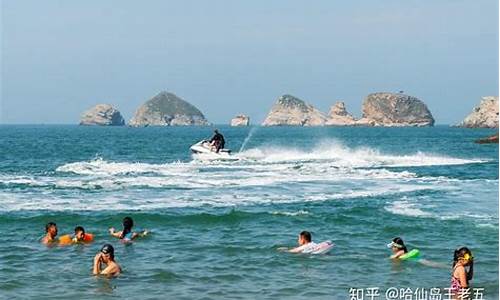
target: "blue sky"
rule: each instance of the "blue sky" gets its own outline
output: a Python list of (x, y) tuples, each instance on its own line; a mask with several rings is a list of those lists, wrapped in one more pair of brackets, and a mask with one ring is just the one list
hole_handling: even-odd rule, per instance
[(129, 121), (138, 106), (162, 90), (171, 91), (198, 107), (212, 123), (226, 123), (237, 113), (247, 113), (254, 121), (261, 122), (279, 95), (290, 93), (326, 112), (338, 99), (344, 101), (349, 111), (359, 117), (363, 98), (371, 92), (404, 90), (408, 94), (419, 97), (428, 105), (438, 124), (454, 124), (464, 118), (479, 101), (481, 96), (498, 95), (498, 0), (400, 1), (179, 1), (46, 1), (3, 0), (1, 21), (2, 47), (0, 123), (77, 123), (82, 112), (97, 103), (113, 103)]

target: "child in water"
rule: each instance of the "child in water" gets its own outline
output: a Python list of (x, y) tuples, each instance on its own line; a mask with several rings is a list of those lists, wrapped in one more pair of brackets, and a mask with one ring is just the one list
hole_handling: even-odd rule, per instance
[(139, 233), (137, 232), (133, 232), (132, 229), (134, 225), (134, 223), (131, 217), (125, 217), (122, 222), (123, 226), (123, 230), (121, 231), (116, 231), (113, 227), (109, 229), (110, 234), (115, 237), (116, 237), (125, 241), (131, 241), (138, 237), (146, 236), (148, 233), (147, 229)]
[(47, 245), (52, 243), (56, 242), (55, 238), (56, 238), (58, 231), (57, 226), (54, 222), (50, 222), (46, 224), (45, 229), (46, 234), (41, 240), (42, 243)]
[(85, 232), (85, 229), (81, 226), (76, 226), (74, 230), (75, 233), (72, 239), (72, 242), (75, 243), (83, 243), (92, 242), (93, 238), (93, 235)]
[[(93, 269), (93, 275), (102, 275), (115, 276), (119, 275), (121, 271), (121, 267), (115, 262), (114, 255), (114, 250), (113, 246), (109, 244), (105, 244), (97, 254), (94, 258)], [(104, 269), (102, 269), (102, 265), (106, 265)]]
[(392, 259), (397, 259), (404, 255), (404, 254), (408, 253), (407, 247), (405, 245), (403, 241), (400, 237), (397, 237), (393, 239), (392, 242), (387, 245), (387, 247), (391, 249), (393, 253), (394, 254), (389, 257)]
[[(472, 280), (473, 274), (473, 256), (471, 251), (467, 247), (463, 247), (454, 251), (452, 270), (451, 285), (450, 290), (458, 299), (462, 299), (462, 295), (463, 289), (469, 289), (469, 281)], [(468, 267), (468, 272), (466, 268), (466, 267)]]

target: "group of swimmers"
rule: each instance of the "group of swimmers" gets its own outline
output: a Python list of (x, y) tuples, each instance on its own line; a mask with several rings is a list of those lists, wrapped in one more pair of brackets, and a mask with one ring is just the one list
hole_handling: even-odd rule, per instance
[[(462, 247), (454, 251), (451, 279), (451, 284), (450, 291), (458, 295), (470, 287), (468, 282), (472, 280), (474, 262), (472, 252), (466, 247)], [(81, 226), (75, 227), (73, 236), (66, 235), (56, 239), (58, 232), (57, 225), (52, 222), (48, 222), (45, 228), (46, 234), (40, 241), (47, 245), (51, 245), (55, 244), (64, 245), (80, 243), (88, 243), (93, 241), (93, 235), (85, 232), (85, 229)], [(116, 276), (120, 274), (121, 268), (115, 260), (114, 253), (114, 247), (110, 244), (104, 244), (98, 253), (95, 255), (93, 265), (93, 275), (99, 275)], [(111, 236), (118, 238), (124, 242), (130, 242), (135, 239), (147, 235), (148, 231), (135, 232), (132, 230), (134, 223), (131, 217), (124, 217), (122, 224), (124, 229), (117, 231), (113, 227), (108, 230)], [(396, 237), (387, 245), (392, 251), (390, 258), (394, 260), (415, 259), (419, 259), (419, 252), (415, 248), (410, 252), (400, 237)], [(307, 231), (301, 231), (298, 237), (298, 246), (290, 249), (286, 248), (279, 248), (279, 250), (291, 253), (311, 253), (319, 244), (313, 242), (311, 233)]]
[[(471, 250), (466, 247), (462, 247), (454, 250), (451, 278), (451, 282), (450, 291), (460, 299), (462, 299), (464, 295), (470, 287), (469, 283), (472, 279), (474, 262)], [(416, 249), (409, 251), (403, 240), (399, 237), (395, 237), (387, 246), (392, 252), (391, 259), (396, 260), (404, 260), (408, 259), (413, 260), (420, 260), (420, 252)], [(314, 249), (318, 244), (313, 242), (311, 233), (307, 231), (302, 231), (298, 237), (298, 242), (299, 246), (291, 249), (281, 248), (278, 250), (283, 250), (292, 253), (311, 253), (311, 249)]]
[[(50, 222), (45, 225), (45, 235), (41, 240), (42, 243), (46, 245), (65, 245), (87, 243), (93, 242), (93, 235), (85, 232), (85, 229), (81, 226), (76, 226), (73, 235), (64, 235), (57, 239), (58, 229), (56, 223)], [(95, 275), (118, 276), (121, 272), (121, 268), (115, 260), (114, 251), (114, 247), (110, 244), (104, 244), (94, 258), (93, 265), (93, 274)], [(112, 227), (108, 230), (111, 236), (118, 238), (124, 242), (130, 242), (138, 237), (146, 236), (149, 231), (134, 232), (132, 229), (134, 225), (133, 219), (129, 217), (125, 217), (122, 223), (123, 229), (119, 231)]]

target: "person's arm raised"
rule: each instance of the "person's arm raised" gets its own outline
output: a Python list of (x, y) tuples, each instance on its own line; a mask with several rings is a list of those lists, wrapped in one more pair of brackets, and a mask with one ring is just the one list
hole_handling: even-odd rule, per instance
[(94, 257), (93, 268), (93, 275), (99, 275), (101, 272), (101, 253), (99, 253)]

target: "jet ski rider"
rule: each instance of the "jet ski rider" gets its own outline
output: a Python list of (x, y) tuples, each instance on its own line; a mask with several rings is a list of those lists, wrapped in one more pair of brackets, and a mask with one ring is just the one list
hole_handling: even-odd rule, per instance
[(212, 146), (215, 147), (215, 152), (218, 153), (219, 153), (220, 149), (223, 149), (225, 145), (225, 141), (223, 135), (216, 129), (215, 128), (213, 137), (209, 141)]

